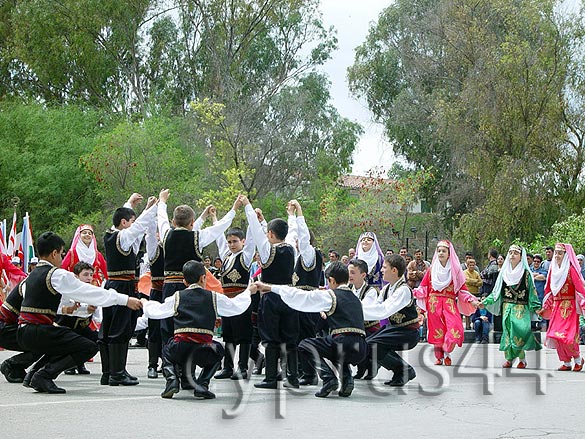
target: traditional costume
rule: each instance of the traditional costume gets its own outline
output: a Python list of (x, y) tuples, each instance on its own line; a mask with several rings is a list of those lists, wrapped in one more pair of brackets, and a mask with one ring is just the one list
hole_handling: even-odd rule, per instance
[[(504, 352), (506, 360), (502, 367), (511, 368), (515, 359), (519, 358), (518, 368), (522, 369), (526, 367), (525, 350), (540, 350), (541, 346), (531, 331), (531, 316), (542, 307), (537, 296), (531, 272), (526, 257), (525, 249), (513, 244), (509, 250), (491, 293), (481, 301), (493, 315), (502, 315), (502, 335), (499, 349)], [(510, 259), (512, 252), (521, 255), (521, 261), (513, 267)]]
[[(556, 243), (555, 248), (555, 254), (546, 280), (545, 293), (542, 316), (549, 321), (544, 344), (550, 348), (556, 348), (559, 359), (564, 363), (558, 370), (563, 371), (581, 371), (584, 361), (580, 354), (579, 341), (579, 316), (585, 314), (585, 288), (583, 279), (580, 273), (580, 267), (573, 248), (570, 244)], [(556, 260), (558, 252), (562, 252), (563, 256), (560, 267)], [(575, 366), (571, 368), (571, 359), (575, 360)]]
[(440, 262), (436, 250), (429, 270), (427, 270), (420, 285), (413, 292), (420, 309), (427, 313), (427, 322), (428, 330), (427, 339), (429, 343), (434, 345), (434, 351), (436, 359), (435, 365), (444, 364), (448, 367), (452, 362), (450, 355), (456, 345), (461, 347), (464, 337), (464, 332), (461, 314), (470, 315), (476, 310), (472, 304), (477, 299), (465, 289), (465, 278), (455, 251), (451, 242), (444, 240), (437, 243), (437, 248), (442, 247), (447, 249), (449, 254), (448, 259), (445, 265)]
[[(360, 259), (366, 262), (368, 266), (368, 272), (367, 281), (369, 285), (380, 290), (384, 284), (381, 270), (384, 260), (384, 255), (379, 245), (376, 234), (373, 232), (365, 232), (360, 235), (356, 248), (356, 253), (355, 258)], [(364, 251), (362, 244), (363, 238), (369, 238), (373, 240), (373, 244), (368, 251)]]
[[(92, 284), (100, 287), (107, 278), (107, 265), (104, 256), (97, 250), (97, 243), (92, 225), (82, 224), (76, 230), (71, 246), (63, 260), (62, 267), (72, 273), (75, 265), (81, 261), (85, 262), (93, 266), (94, 272)], [(81, 231), (91, 231), (91, 243), (87, 246), (81, 238)]]

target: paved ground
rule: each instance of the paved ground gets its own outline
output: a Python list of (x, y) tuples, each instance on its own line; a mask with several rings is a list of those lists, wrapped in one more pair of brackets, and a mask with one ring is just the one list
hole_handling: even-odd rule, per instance
[[(0, 377), (0, 423), (3, 437), (77, 438), (82, 437), (128, 438), (132, 437), (151, 438), (177, 437), (207, 438), (238, 434), (243, 437), (300, 437), (304, 435), (361, 439), (388, 436), (428, 438), (536, 438), (546, 436), (554, 438), (582, 438), (585, 434), (582, 416), (585, 387), (585, 372), (557, 372), (558, 361), (554, 351), (541, 351), (541, 356), (529, 352), (527, 370), (503, 370), (499, 367), (503, 360), (495, 345), (466, 345), (453, 353), (454, 367), (424, 366), (432, 363), (432, 351), (425, 343), (409, 353), (409, 360), (417, 369), (417, 378), (400, 390), (383, 385), (390, 375), (383, 370), (371, 384), (359, 380), (350, 399), (332, 395), (325, 400), (312, 396), (318, 388), (310, 387), (299, 392), (257, 390), (252, 385), (262, 377), (254, 377), (240, 389), (235, 381), (212, 379), (211, 388), (217, 395), (217, 400), (195, 401), (191, 392), (183, 391), (172, 400), (163, 400), (159, 395), (164, 387), (164, 379), (146, 379), (146, 349), (131, 349), (128, 370), (140, 378), (140, 385), (131, 388), (99, 386), (100, 356), (87, 366), (93, 374), (85, 376), (60, 376), (56, 383), (68, 389), (66, 395), (38, 394), (17, 384), (8, 384)], [(0, 352), (0, 361), (13, 354), (9, 352)], [(539, 360), (544, 364), (542, 369), (536, 369)]]

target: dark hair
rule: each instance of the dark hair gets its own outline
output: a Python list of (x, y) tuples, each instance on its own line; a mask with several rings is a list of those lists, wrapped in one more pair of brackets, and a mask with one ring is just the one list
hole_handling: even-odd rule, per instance
[(498, 257), (498, 251), (495, 249), (490, 249), (489, 252), (489, 256), (495, 259)]
[(136, 216), (135, 211), (133, 209), (125, 207), (121, 207), (116, 209), (113, 215), (113, 224), (116, 228), (120, 226), (122, 220), (124, 219), (128, 221), (132, 218)]
[(203, 262), (204, 261), (208, 259), (209, 259), (211, 263), (211, 257), (209, 255), (205, 255), (203, 258)]
[(229, 229), (226, 234), (226, 238), (228, 236), (234, 236), (240, 239), (241, 240), (245, 239), (245, 235), (244, 231), (240, 228), (236, 227)]
[(362, 273), (368, 273), (368, 267), (367, 263), (363, 260), (362, 259), (354, 258), (349, 263), (349, 265), (353, 265), (355, 267)]
[(206, 274), (205, 266), (200, 261), (191, 260), (186, 262), (183, 266), (183, 274), (186, 281), (191, 284), (198, 282), (201, 277)]
[(407, 253), (405, 256), (405, 257), (409, 257), (410, 259), (414, 259), (412, 254), (411, 253)]
[(222, 259), (220, 258), (222, 257), (215, 257), (213, 261), (213, 263), (214, 263), (219, 260), (219, 261), (223, 263)]
[(534, 260), (539, 260), (537, 261), (542, 262), (543, 258), (540, 254), (535, 254), (533, 257)]
[(90, 270), (93, 272), (95, 271), (93, 266), (92, 265), (88, 263), (83, 261), (78, 261), (73, 268), (73, 272), (75, 275), (79, 275), (83, 270)]
[(276, 218), (267, 223), (267, 231), (271, 231), (275, 236), (279, 240), (284, 240), (288, 233), (288, 223), (282, 219)]
[(340, 258), (340, 254), (336, 251), (335, 250), (331, 250), (330, 249), (329, 254), (334, 254), (336, 257), (337, 258), (339, 259)]
[(465, 253), (465, 254), (466, 259), (469, 255), (469, 257), (473, 257), (473, 255), (474, 257), (473, 252), (468, 251), (466, 252)]
[(37, 251), (39, 256), (43, 257), (48, 256), (55, 250), (60, 251), (64, 248), (65, 244), (64, 240), (58, 235), (53, 232), (49, 231), (40, 235), (37, 240)]
[(384, 259), (387, 264), (392, 268), (396, 268), (398, 271), (398, 277), (403, 276), (406, 269), (406, 262), (404, 258), (399, 255), (398, 255), (392, 254), (394, 255), (387, 255)]
[(349, 273), (348, 269), (346, 265), (339, 261), (335, 261), (328, 266), (325, 271), (325, 277), (327, 278), (331, 277), (339, 284), (346, 284), (349, 280)]
[(420, 248), (416, 248), (418, 249), (415, 249), (414, 254), (419, 253), (423, 253), (421, 249)]
[(554, 251), (554, 248), (552, 246), (548, 246), (544, 248), (546, 249), (544, 250), (550, 250)]
[(405, 246), (403, 246), (399, 249), (402, 250), (407, 250), (408, 252), (408, 248)]
[(527, 258), (529, 257), (534, 258), (534, 255), (530, 253), (528, 253), (526, 254)]

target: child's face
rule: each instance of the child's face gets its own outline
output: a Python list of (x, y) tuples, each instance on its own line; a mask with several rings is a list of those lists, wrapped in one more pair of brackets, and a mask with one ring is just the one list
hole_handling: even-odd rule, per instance
[(87, 269), (85, 269), (81, 271), (78, 276), (79, 280), (85, 283), (91, 283), (91, 282), (93, 278), (93, 270)]
[(241, 251), (242, 251), (245, 241), (234, 235), (228, 235), (227, 237), (227, 241), (228, 247), (231, 253), (237, 253)]

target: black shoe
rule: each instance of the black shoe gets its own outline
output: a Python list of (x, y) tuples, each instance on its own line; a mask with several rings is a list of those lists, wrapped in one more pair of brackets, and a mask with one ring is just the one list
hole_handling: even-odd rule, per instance
[(38, 371), (34, 370), (30, 370), (26, 375), (22, 383), (24, 387), (31, 388), (31, 381), (33, 377), (36, 373)]
[(0, 372), (4, 375), (7, 382), (12, 383), (23, 383), (26, 373), (23, 369), (20, 372), (16, 370), (5, 360), (0, 366)]
[(299, 389), (300, 387), (300, 385), (298, 379), (296, 380), (288, 380), (284, 382), (283, 387), (286, 388), (290, 388)]
[(196, 383), (194, 389), (194, 397), (198, 399), (215, 399), (216, 395), (210, 391), (209, 392), (208, 388), (202, 385)]
[(103, 385), (109, 385), (109, 381), (110, 375), (109, 373), (103, 373), (100, 379), (100, 384)]
[(337, 389), (339, 383), (338, 383), (337, 379), (333, 379), (335, 380), (331, 380), (324, 383), (320, 390), (315, 393), (316, 398), (317, 397), (324, 398), (328, 396), (329, 394)]
[(282, 371), (280, 372), (278, 372), (276, 376), (276, 381), (283, 381), (283, 376)]
[(85, 366), (85, 365), (81, 364), (83, 365), (78, 366), (77, 369), (78, 374), (83, 375), (87, 375), (91, 373)]
[(188, 379), (181, 378), (181, 389), (184, 390), (194, 390), (194, 388), (192, 384), (190, 383)]
[(138, 381), (138, 379), (137, 377), (132, 375), (126, 370), (124, 370), (123, 373), (129, 380), (134, 381)]
[(396, 373), (395, 371), (393, 378), (389, 381), (383, 383), (387, 385), (395, 387), (400, 387), (404, 386), (407, 382), (415, 378), (416, 376), (415, 370), (411, 367), (408, 372), (408, 376), (406, 381), (405, 381), (402, 373)]
[(367, 381), (371, 381), (374, 377), (374, 375), (369, 373), (367, 375), (363, 376), (363, 378), (362, 379)]
[(64, 371), (65, 376), (66, 375), (75, 375), (77, 372), (75, 368), (71, 368)]
[(177, 379), (173, 379), (175, 380), (168, 380), (165, 388), (161, 395), (162, 398), (168, 399), (172, 398), (174, 394), (179, 393), (180, 389), (179, 388), (179, 383)]
[(158, 373), (156, 367), (149, 367), (148, 370), (147, 377), (150, 379), (154, 379), (158, 378)]
[(339, 397), (349, 397), (351, 394), (354, 388), (354, 383), (353, 378), (349, 378), (351, 379), (343, 380), (343, 381), (340, 389), (338, 393)]
[(35, 373), (30, 383), (31, 387), (37, 391), (37, 392), (53, 394), (62, 394), (67, 393), (65, 389), (57, 387), (51, 378), (43, 371), (39, 371), (38, 373)]
[(262, 381), (254, 384), (255, 389), (256, 388), (263, 389), (277, 389), (277, 381), (268, 381), (264, 380)]
[(356, 373), (353, 377), (355, 379), (362, 379), (367, 372), (367, 368), (358, 368), (357, 372)]
[(261, 375), (264, 367), (265, 365), (265, 358), (264, 354), (260, 353), (252, 372), (253, 375)]
[(219, 373), (214, 376), (215, 379), (226, 379), (231, 378), (234, 373), (233, 369), (231, 369), (223, 368)]
[(300, 386), (313, 385), (317, 385), (318, 383), (318, 379), (316, 376), (311, 378), (312, 377), (307, 377), (305, 376), (299, 380), (299, 384)]
[(238, 368), (231, 376), (230, 379), (233, 380), (237, 380), (244, 379), (244, 380), (248, 379), (248, 373), (246, 369), (242, 369)]
[(133, 380), (131, 379), (123, 373), (119, 373), (115, 374), (111, 373), (109, 377), (109, 383), (108, 381), (109, 386), (116, 386), (120, 385), (125, 386), (131, 386), (139, 384), (138, 380)]

